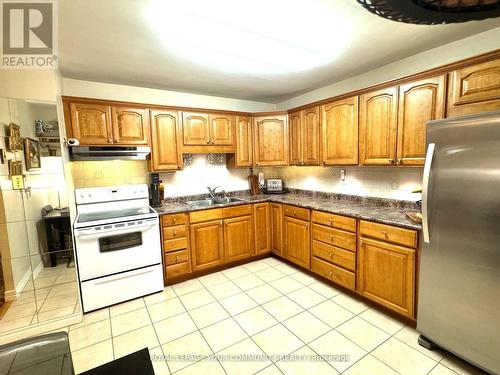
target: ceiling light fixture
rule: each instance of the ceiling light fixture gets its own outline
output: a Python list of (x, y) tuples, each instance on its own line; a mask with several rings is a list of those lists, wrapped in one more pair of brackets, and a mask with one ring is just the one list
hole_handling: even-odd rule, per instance
[(174, 53), (193, 63), (232, 73), (255, 74), (284, 74), (309, 70), (329, 63), (344, 50), (349, 40), (350, 26), (344, 17), (335, 13), (333, 3), (323, 0), (294, 1), (280, 0), (256, 0), (252, 1), (230, 0), (181, 0), (152, 0), (145, 15), (169, 53)]

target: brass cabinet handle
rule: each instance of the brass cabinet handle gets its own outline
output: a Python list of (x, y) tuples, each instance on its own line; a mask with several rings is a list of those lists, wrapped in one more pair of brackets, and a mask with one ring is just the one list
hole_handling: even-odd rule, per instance
[(329, 256), (331, 259), (333, 255), (330, 251)]
[(295, 216), (296, 216), (297, 213), (295, 209), (293, 212), (294, 217)]
[(177, 235), (177, 230), (174, 230), (173, 232), (174, 236)]
[(176, 256), (176, 262), (178, 262), (180, 258), (178, 257), (180, 256)]
[(224, 222), (225, 221), (221, 220), (220, 219), (219, 226), (222, 226)]
[(112, 139), (110, 138), (108, 138), (108, 143), (113, 143)]
[(177, 165), (177, 168), (180, 169), (181, 169), (181, 165)]
[(334, 237), (333, 235), (332, 235), (330, 235), (330, 241), (332, 241), (333, 243)]
[(207, 144), (210, 144), (212, 142), (209, 140), (208, 139)]
[(401, 158), (399, 159), (398, 159), (397, 163), (399, 164), (403, 164), (403, 159)]
[(215, 143), (215, 141), (212, 140), (211, 143), (213, 146)]
[(333, 225), (333, 220), (332, 219), (328, 219), (328, 221), (329, 225)]
[(392, 164), (395, 164), (395, 159), (391, 159), (388, 161)]
[(332, 276), (332, 271), (330, 271), (329, 274), (329, 278), (333, 277)]
[(379, 232), (385, 237), (387, 237), (387, 233), (388, 232), (384, 231)]
[(176, 224), (176, 218), (175, 217), (172, 219), (174, 224), (175, 222)]

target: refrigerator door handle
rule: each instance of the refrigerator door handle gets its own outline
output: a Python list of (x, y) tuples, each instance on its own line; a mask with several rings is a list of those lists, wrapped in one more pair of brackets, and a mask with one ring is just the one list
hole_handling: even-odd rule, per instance
[(429, 216), (428, 209), (428, 205), (429, 181), (435, 147), (435, 143), (429, 143), (427, 150), (424, 168), (423, 175), (422, 200), (422, 219), (423, 239), (425, 243), (430, 243), (429, 228), (429, 224), (428, 220)]

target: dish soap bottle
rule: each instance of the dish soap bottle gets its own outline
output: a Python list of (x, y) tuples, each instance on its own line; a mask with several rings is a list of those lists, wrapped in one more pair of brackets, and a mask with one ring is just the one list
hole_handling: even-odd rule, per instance
[(164, 185), (162, 180), (158, 181), (160, 182), (159, 187), (159, 194), (160, 202), (163, 202), (164, 200)]

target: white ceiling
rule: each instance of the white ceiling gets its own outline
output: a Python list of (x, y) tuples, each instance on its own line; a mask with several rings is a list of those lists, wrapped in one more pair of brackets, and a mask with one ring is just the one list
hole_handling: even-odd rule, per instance
[[(179, 10), (174, 8), (187, 0), (60, 0), (60, 57), (59, 64), (63, 77), (246, 99), (274, 103), (453, 41), (500, 26), (500, 18), (456, 25), (421, 26), (398, 23), (380, 18), (366, 11), (353, 0), (255, 0), (251, 1), (231, 0), (189, 0), (191, 8)], [(201, 4), (209, 4), (206, 9)]]

